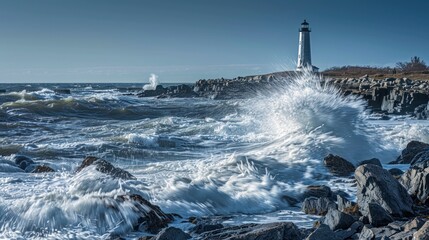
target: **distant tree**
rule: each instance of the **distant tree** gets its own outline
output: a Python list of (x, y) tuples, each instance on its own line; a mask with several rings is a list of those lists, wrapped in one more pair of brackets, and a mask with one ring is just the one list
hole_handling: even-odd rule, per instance
[(396, 65), (396, 69), (397, 67), (400, 71), (407, 72), (422, 71), (429, 70), (428, 66), (425, 63), (425, 62), (418, 57), (417, 56), (413, 56), (415, 57), (412, 57), (410, 62), (398, 62)]

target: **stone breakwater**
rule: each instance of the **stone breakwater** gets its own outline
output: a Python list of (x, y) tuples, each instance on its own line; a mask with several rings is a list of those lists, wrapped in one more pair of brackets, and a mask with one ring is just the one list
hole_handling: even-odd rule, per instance
[[(394, 78), (376, 79), (365, 76), (358, 78), (322, 78), (322, 84), (327, 84), (334, 85), (340, 88), (345, 95), (351, 94), (358, 95), (367, 100), (369, 108), (375, 113), (397, 114), (403, 115), (406, 114), (414, 115), (417, 119), (428, 119), (429, 115), (429, 81), (421, 80), (415, 80), (407, 78)], [(280, 72), (271, 74), (242, 77), (238, 77), (233, 79), (219, 79), (199, 80), (193, 85), (184, 85), (174, 86), (166, 88), (159, 86), (154, 90), (149, 90), (138, 93), (138, 97), (156, 97), (160, 98), (173, 97), (205, 97), (215, 99), (236, 99), (252, 97), (262, 93), (267, 94), (285, 83), (284, 79), (291, 79), (295, 77), (297, 73), (293, 72)]]

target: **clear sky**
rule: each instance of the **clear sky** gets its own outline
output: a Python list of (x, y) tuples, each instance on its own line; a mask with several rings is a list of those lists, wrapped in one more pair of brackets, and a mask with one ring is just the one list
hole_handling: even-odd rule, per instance
[(161, 82), (194, 82), (201, 78), (233, 77), (293, 69), (298, 50), (298, 29), (303, 19), (307, 19), (311, 26), (312, 62), (322, 70), (333, 66), (350, 65), (394, 66), (397, 61), (407, 61), (416, 54), (429, 64), (429, 1), (423, 0), (209, 0), (0, 0), (0, 82), (147, 82), (151, 72), (157, 74)]

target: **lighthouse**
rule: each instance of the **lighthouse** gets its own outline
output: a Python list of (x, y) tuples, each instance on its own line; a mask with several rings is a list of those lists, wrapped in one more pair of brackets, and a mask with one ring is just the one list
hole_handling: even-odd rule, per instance
[(301, 27), (299, 30), (299, 45), (298, 54), (297, 71), (301, 71), (304, 69), (309, 69), (313, 71), (313, 72), (317, 72), (318, 68), (312, 65), (311, 60), (310, 38), (310, 34), (311, 30), (310, 31), (309, 25), (305, 19), (304, 21), (301, 25)]

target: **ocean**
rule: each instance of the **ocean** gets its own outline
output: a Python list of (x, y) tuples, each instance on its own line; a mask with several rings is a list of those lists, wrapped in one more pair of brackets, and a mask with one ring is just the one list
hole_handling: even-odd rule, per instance
[[(352, 179), (331, 177), (323, 165), (323, 158), (330, 153), (339, 155), (354, 163), (376, 157), (388, 168), (387, 163), (394, 160), (410, 140), (429, 142), (429, 121), (419, 121), (407, 116), (394, 116), (389, 120), (381, 120), (380, 116), (369, 111), (364, 100), (350, 95), (346, 96), (332, 86), (322, 86), (317, 76), (306, 74), (278, 86), (275, 90), (245, 99), (217, 100), (206, 98), (138, 98), (134, 94), (141, 90), (144, 84), (0, 84), (0, 105), (0, 238), (13, 239), (83, 239), (104, 238), (108, 233), (116, 232), (130, 239), (146, 234), (141, 231), (123, 227), (135, 217), (132, 212), (122, 211), (120, 217), (101, 200), (100, 196), (114, 197), (122, 193), (137, 192), (168, 213), (176, 213), (183, 217), (225, 217), (224, 224), (261, 223), (291, 220), (301, 227), (311, 227), (317, 217), (303, 214), (299, 207), (290, 206), (283, 196), (298, 197), (309, 184), (328, 184), (334, 191), (341, 190), (353, 198), (356, 189)], [(111, 179), (94, 170), (78, 174), (74, 171), (86, 156), (95, 156), (106, 160), (136, 176), (137, 180)], [(8, 164), (17, 155), (24, 155), (51, 167), (57, 172), (36, 174), (24, 172)], [(186, 230), (190, 225), (178, 219), (173, 225)]]

